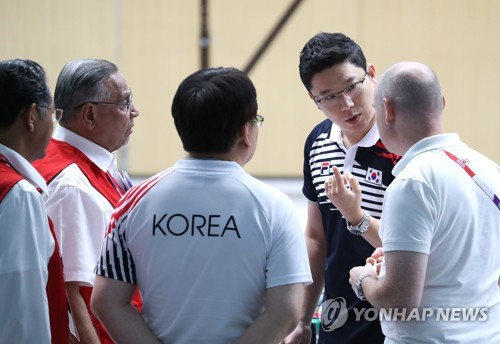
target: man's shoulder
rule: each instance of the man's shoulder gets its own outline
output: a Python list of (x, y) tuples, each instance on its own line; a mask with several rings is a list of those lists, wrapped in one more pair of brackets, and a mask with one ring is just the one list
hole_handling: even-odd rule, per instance
[(17, 213), (31, 213), (38, 203), (43, 209), (43, 204), (42, 197), (38, 190), (27, 180), (21, 177), (22, 178), (16, 178), (16, 180), (5, 188), (5, 184), (0, 182), (0, 205), (5, 206), (13, 211)]
[[(137, 184), (131, 187), (120, 201), (117, 208), (124, 207), (124, 211), (130, 211), (143, 199), (153, 198), (156, 202), (156, 197), (160, 196), (162, 197), (171, 193), (172, 189), (169, 189), (170, 185), (178, 186), (176, 178), (175, 180), (176, 172), (175, 168), (168, 168), (158, 173), (143, 180)], [(160, 183), (164, 181), (171, 183), (171, 185), (165, 183)], [(166, 178), (172, 176), (175, 178)]]
[(269, 204), (271, 203), (275, 203), (279, 204), (283, 207), (292, 203), (291, 199), (285, 192), (274, 186), (270, 184), (268, 180), (262, 179), (262, 180), (254, 177), (247, 173), (239, 175), (239, 182), (243, 184), (248, 191), (253, 194), (256, 199), (261, 203), (264, 202)]
[(332, 145), (338, 146), (335, 140), (330, 140), (333, 124), (329, 119), (326, 119), (316, 125), (310, 132), (305, 141), (304, 152), (307, 154), (311, 154), (314, 149), (321, 147), (325, 145), (329, 146)]
[(317, 124), (310, 132), (308, 137), (311, 139), (312, 138), (316, 138), (322, 134), (327, 133), (325, 134), (329, 134), (331, 130), (333, 123), (330, 119), (325, 119)]
[(364, 156), (368, 155), (372, 156), (376, 159), (388, 162), (394, 166), (402, 157), (389, 151), (380, 139), (373, 145), (368, 147), (358, 147), (357, 154), (359, 156)]
[(0, 162), (0, 172), (2, 176), (0, 180), (0, 203), (4, 198), (14, 186), (24, 179), (24, 177), (11, 167), (5, 163)]
[(84, 155), (68, 143), (51, 139), (46, 151), (46, 154), (44, 158), (34, 161), (33, 165), (48, 183), (51, 180), (63, 170), (70, 165), (77, 162), (79, 156)]
[(60, 180), (65, 179), (68, 183), (67, 179), (74, 180), (78, 182), (85, 180), (84, 176), (92, 176), (97, 174), (101, 174), (99, 167), (86, 156), (86, 155), (76, 148), (68, 143), (52, 139), (48, 146), (46, 156), (39, 160), (34, 161), (33, 165), (43, 177), (49, 185), (56, 179)]
[(73, 186), (79, 188), (87, 188), (92, 187), (88, 179), (84, 173), (77, 164), (73, 162), (63, 168), (51, 179), (49, 185), (48, 183), (49, 188), (59, 187), (64, 186)]
[(390, 176), (392, 181), (392, 176), (391, 172), (395, 165), (399, 162), (401, 158), (399, 155), (389, 152), (383, 143), (379, 139), (374, 145), (367, 147), (358, 147), (356, 154), (356, 160), (360, 165), (368, 170), (374, 170), (381, 171), (386, 173)]

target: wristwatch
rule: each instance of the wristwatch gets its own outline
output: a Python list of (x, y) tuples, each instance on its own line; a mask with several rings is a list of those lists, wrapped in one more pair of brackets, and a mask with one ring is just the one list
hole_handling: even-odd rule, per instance
[(369, 277), (373, 278), (373, 279), (377, 280), (378, 279), (374, 276), (368, 273), (363, 273), (365, 274), (360, 275), (356, 281), (354, 287), (354, 291), (357, 297), (361, 300), (367, 300), (363, 292), (362, 287), (362, 282), (364, 278)]
[(371, 217), (369, 213), (363, 210), (364, 214), (364, 215), (362, 219), (357, 225), (352, 225), (348, 220), (347, 223), (347, 229), (353, 234), (357, 235), (361, 235), (365, 233), (368, 229), (370, 222)]

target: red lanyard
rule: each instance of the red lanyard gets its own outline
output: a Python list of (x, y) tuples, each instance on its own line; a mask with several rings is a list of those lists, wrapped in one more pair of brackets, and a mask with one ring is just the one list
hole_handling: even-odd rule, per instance
[(451, 153), (443, 149), (442, 151), (452, 160), (456, 162), (459, 166), (463, 168), (466, 172), (474, 181), (486, 194), (494, 203), (498, 210), (500, 210), (500, 200), (499, 198), (487, 184), (483, 182), (467, 164), (465, 160), (460, 159)]

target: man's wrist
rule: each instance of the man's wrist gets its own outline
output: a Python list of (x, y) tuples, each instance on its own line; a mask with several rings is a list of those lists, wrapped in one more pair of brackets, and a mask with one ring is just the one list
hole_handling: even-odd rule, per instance
[(353, 224), (348, 221), (347, 222), (347, 229), (353, 234), (357, 235), (361, 235), (365, 233), (368, 229), (370, 225), (371, 219), (371, 217), (369, 213), (363, 210), (364, 215), (360, 221), (354, 224)]
[(362, 283), (364, 279), (368, 277), (378, 280), (377, 276), (375, 276), (370, 273), (366, 272), (367, 273), (362, 273), (357, 279), (354, 286), (354, 290), (356, 294), (357, 297), (361, 300), (367, 300), (363, 290), (362, 287)]
[(312, 322), (312, 318), (311, 321), (307, 322), (306, 322), (302, 320), (299, 321), (298, 327), (304, 327), (306, 328), (311, 326)]
[(359, 208), (359, 210), (353, 217), (349, 217), (349, 218), (344, 216), (344, 217), (348, 223), (353, 224), (357, 224), (361, 222), (364, 218), (365, 214), (365, 212), (363, 209)]

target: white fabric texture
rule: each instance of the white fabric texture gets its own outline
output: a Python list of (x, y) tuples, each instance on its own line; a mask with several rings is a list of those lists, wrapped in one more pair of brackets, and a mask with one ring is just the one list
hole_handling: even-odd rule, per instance
[(382, 320), (382, 327), (388, 343), (441, 343), (445, 342), (476, 343), (500, 343), (500, 295), (498, 281), (500, 274), (500, 211), (464, 170), (441, 151), (445, 149), (461, 159), (465, 159), (473, 171), (492, 188), (496, 195), (500, 195), (500, 173), (497, 165), (461, 142), (456, 134), (442, 134), (421, 140), (411, 148), (393, 170), (396, 178), (386, 192), (380, 232), (385, 252), (400, 250), (429, 254), (421, 307), (465, 308), (470, 307), (487, 307), (488, 319), (484, 321), (437, 321), (435, 316), (425, 321), (399, 322)]
[(26, 178), (15, 184), (6, 195), (0, 204), (0, 297), (1, 303), (0, 310), (0, 343), (50, 343), (50, 328), (46, 287), (48, 276), (48, 263), (55, 247), (55, 243), (49, 230), (47, 215), (41, 196), (36, 188), (46, 189), (46, 185), (43, 179), (27, 160), (16, 152), (0, 144), (0, 152), (18, 172)]
[[(60, 173), (49, 185), (49, 196), (45, 198), (47, 210), (54, 224), (55, 233), (59, 244), (64, 264), (65, 282), (78, 281), (84, 286), (93, 286), (95, 278), (94, 270), (113, 207), (105, 197), (91, 185), (87, 178), (76, 164), (71, 164)], [(105, 172), (114, 164), (114, 155), (96, 144), (58, 125), (54, 135), (54, 139), (66, 142), (79, 149), (93, 162)]]
[(160, 341), (168, 343), (233, 343), (263, 311), (266, 288), (297, 283), (308, 283), (312, 282), (301, 222), (291, 200), (283, 193), (250, 176), (237, 163), (209, 160), (180, 160), (173, 168), (131, 189), (121, 207), (116, 208), (113, 229), (103, 247), (101, 255), (102, 263), (97, 269), (98, 274), (125, 281), (130, 271), (130, 282), (138, 284), (143, 300), (143, 317)]

